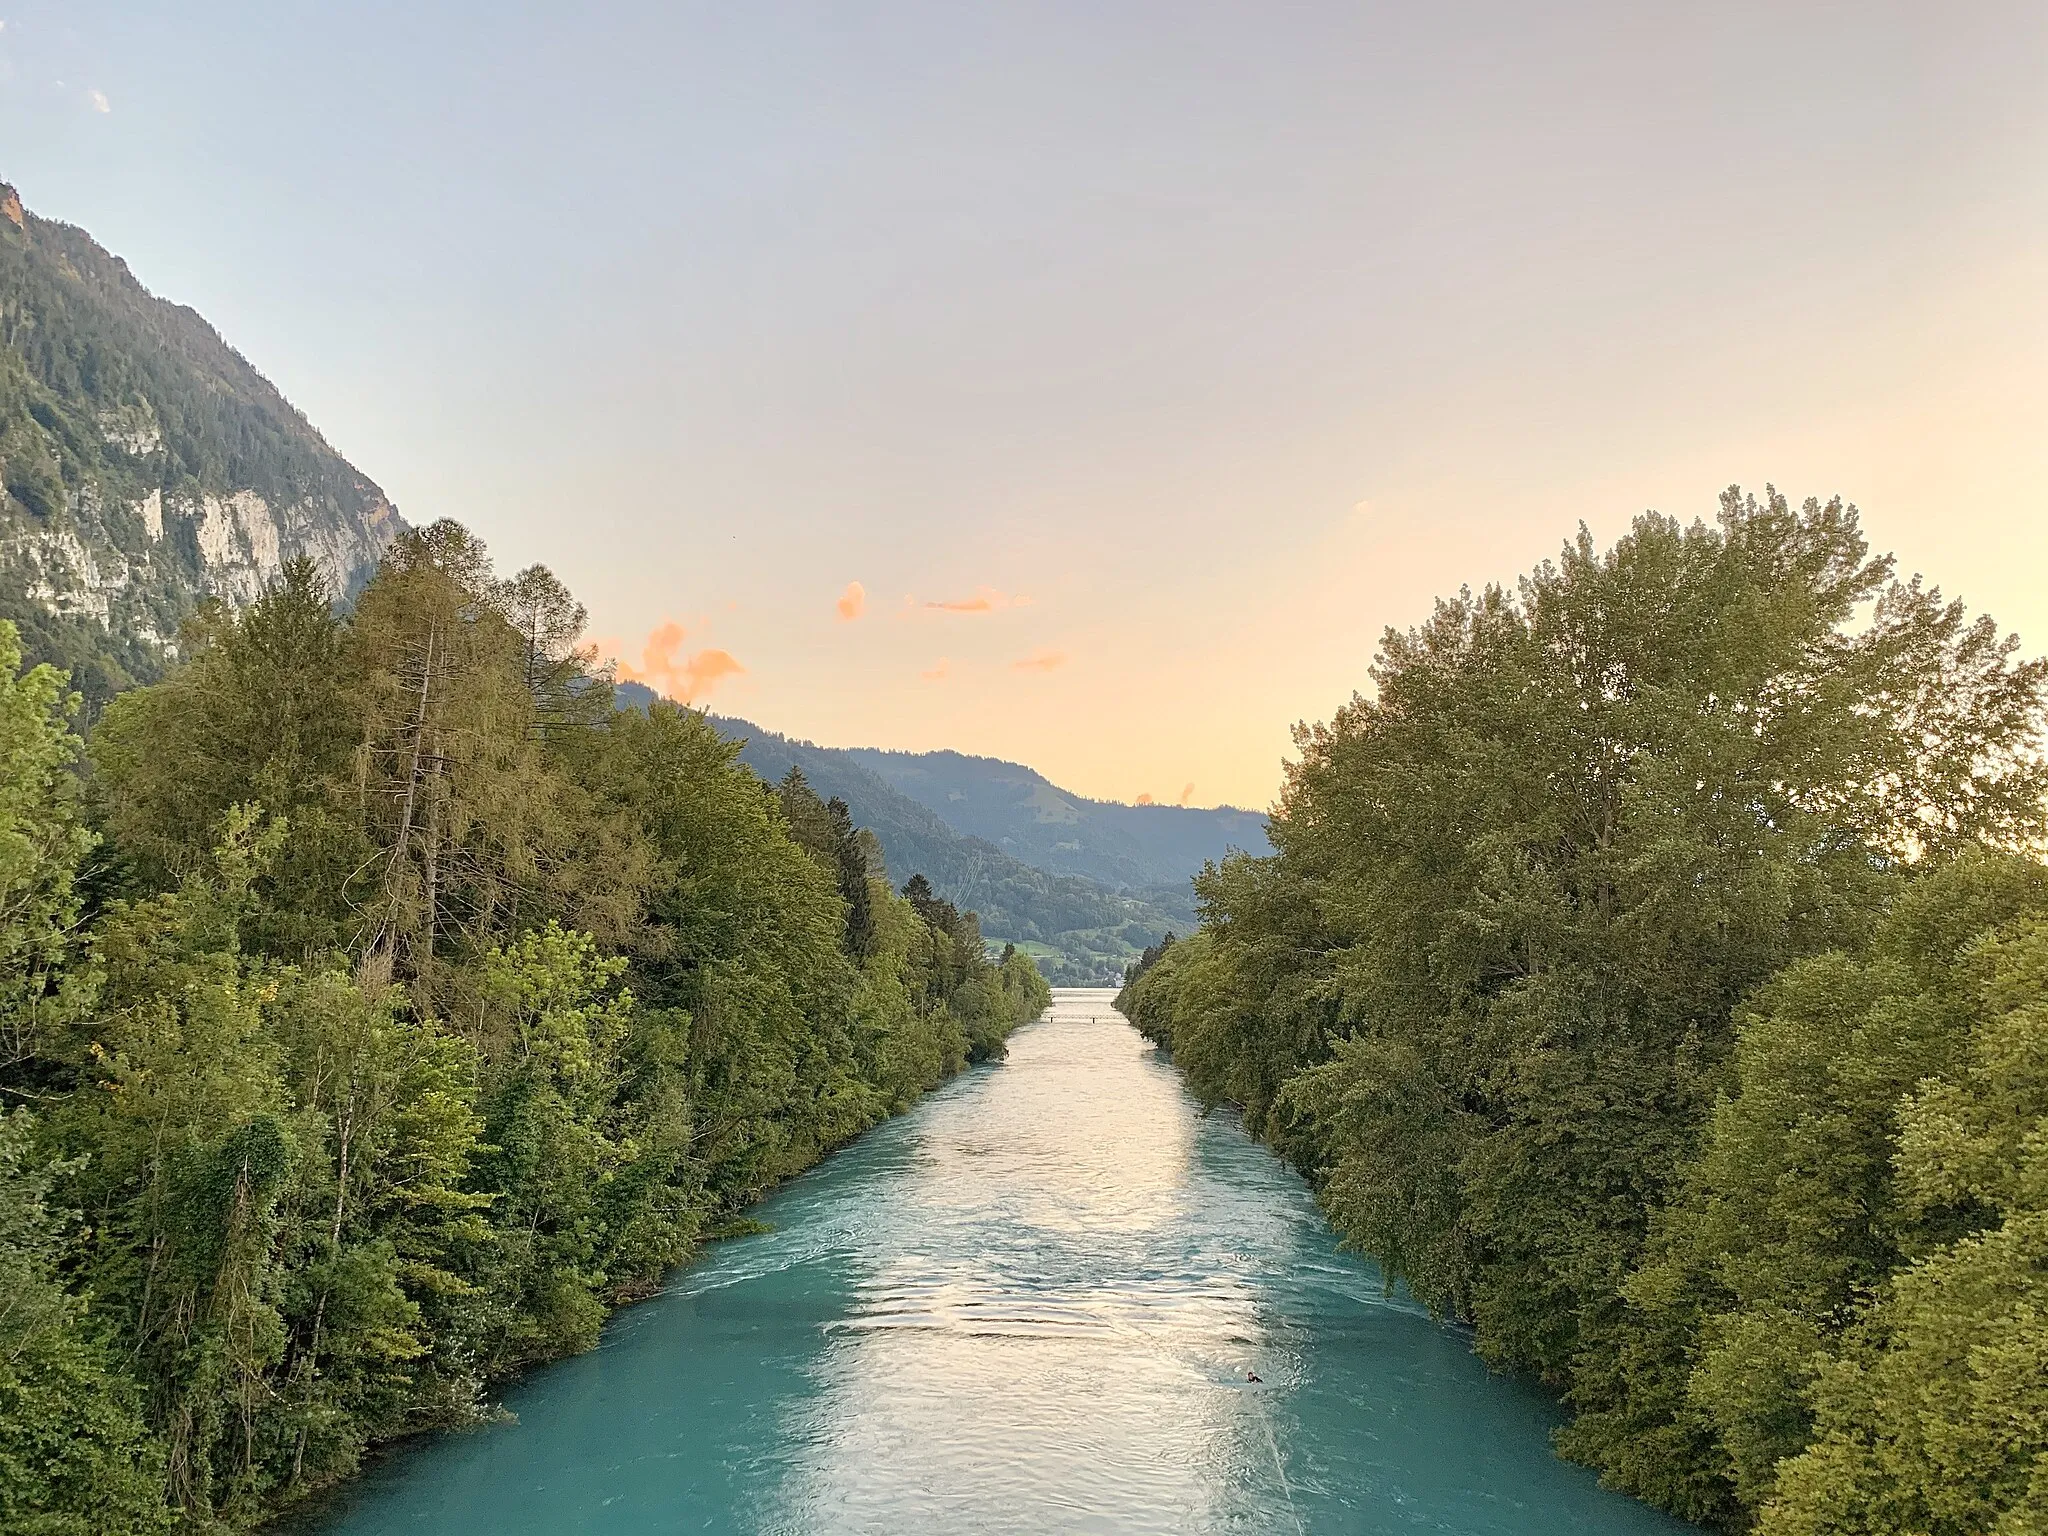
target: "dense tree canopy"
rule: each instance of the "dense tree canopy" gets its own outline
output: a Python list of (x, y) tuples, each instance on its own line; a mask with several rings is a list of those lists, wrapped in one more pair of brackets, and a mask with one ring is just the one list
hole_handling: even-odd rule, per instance
[[(1928, 1479), (1970, 1480), (2001, 1455), (2038, 1456), (2035, 1430), (1990, 1425), (2018, 1391), (2037, 1426), (2048, 1410), (2037, 1359), (1998, 1326), (2027, 1314), (2025, 1194), (1952, 1183), (1944, 1201), (1914, 1195), (1931, 1129), (1970, 1071), (2012, 1073), (2042, 994), (2005, 928), (2042, 910), (2043, 773), (2038, 752), (2047, 669), (2014, 659), (2016, 643), (1868, 553), (1852, 508), (1727, 494), (1716, 527), (1647, 515), (1605, 553), (1584, 534), (1514, 591), (1461, 592), (1416, 631), (1388, 633), (1367, 696), (1300, 735), (1266, 859), (1232, 858), (1199, 880), (1206, 924), (1132, 976), (1123, 1001), (1207, 1097), (1243, 1104), (1248, 1122), (1309, 1170), (1339, 1228), (1435, 1310), (1473, 1322), (1485, 1358), (1555, 1386), (1578, 1414), (1561, 1443), (1617, 1483), (1691, 1517), (1793, 1530), (1977, 1530), (2020, 1495), (1939, 1493)], [(1938, 1434), (1895, 1392), (1914, 1367), (1882, 1361), (1947, 1348), (1948, 1391), (1980, 1391)], [(1983, 966), (2004, 956), (2009, 1018), (1983, 1025)], [(2015, 1085), (2009, 1125), (1966, 1132), (2023, 1140), (2035, 1111)], [(1953, 1354), (2001, 1338), (2003, 1366)], [(1890, 1479), (1920, 1479), (1904, 1524)]]
[(1045, 983), (1021, 956), (990, 960), (971, 914), (925, 909), (888, 888), (843, 805), (756, 779), (702, 717), (670, 705), (615, 713), (608, 681), (575, 646), (582, 610), (543, 568), (500, 583), (474, 537), (446, 523), (404, 535), (346, 616), (306, 561), (241, 615), (205, 610), (183, 635), (184, 662), (159, 683), (115, 698), (80, 755), (60, 673), (22, 669), (14, 634), (0, 622), (0, 1418), (0, 1529), (73, 1532), (240, 1529), (350, 1471), (373, 1441), (478, 1417), (493, 1378), (592, 1344), (609, 1307), (640, 1295), (745, 1203), (1001, 1043), (1048, 1001)]

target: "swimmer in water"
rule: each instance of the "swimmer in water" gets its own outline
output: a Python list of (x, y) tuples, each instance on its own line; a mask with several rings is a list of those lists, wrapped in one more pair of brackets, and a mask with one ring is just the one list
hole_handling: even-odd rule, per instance
[(1261, 1379), (1255, 1372), (1246, 1374), (1248, 1383), (1261, 1384)]

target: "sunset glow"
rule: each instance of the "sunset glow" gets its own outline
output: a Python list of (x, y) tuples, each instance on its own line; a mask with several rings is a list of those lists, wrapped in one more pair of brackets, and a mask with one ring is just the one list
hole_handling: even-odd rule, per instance
[(625, 675), (818, 742), (968, 750), (1031, 763), (1076, 792), (1268, 803), (1298, 720), (1326, 720), (1367, 678), (1382, 629), (1423, 622), (1437, 597), (1527, 571), (1586, 523), (1605, 542), (1645, 508), (1709, 519), (1726, 484), (1854, 500), (1874, 543), (2042, 651), (2048, 639), (2048, 223), (2048, 9), (2010, 2), (1960, 8), (1638, 7), (1229, 10), (884, 7), (857, 28), (827, 9), (738, 13), (715, 29), (656, 7), (593, 29), (570, 13), (516, 7), (493, 22), (489, 69), (473, 69), (474, 19), (427, 6), (394, 49), (377, 29), (308, 15), (277, 26), (87, 27), (44, 0), (8, 14), (0, 57), (67, 90), (0, 92), (0, 139), (29, 205), (94, 230), (152, 287), (204, 313), (417, 523), (451, 515), (481, 534), (506, 570), (543, 561), (588, 605), (596, 633), (661, 636), (672, 613), (718, 613), (718, 636), (622, 647)]

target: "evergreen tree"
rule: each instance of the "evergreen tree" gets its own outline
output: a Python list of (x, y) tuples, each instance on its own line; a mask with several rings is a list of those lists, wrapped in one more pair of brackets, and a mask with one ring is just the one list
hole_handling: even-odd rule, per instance
[(355, 921), (347, 887), (372, 854), (350, 787), (363, 730), (358, 672), (330, 594), (311, 560), (288, 561), (275, 585), (238, 617), (212, 610), (186, 632), (189, 661), (158, 686), (124, 693), (109, 704), (92, 736), (94, 782), (108, 835), (143, 893), (162, 893), (210, 863), (223, 818), (237, 805), (260, 805), (287, 828), (263, 875), (267, 890), (252, 943), (282, 957), (303, 958), (349, 942)]

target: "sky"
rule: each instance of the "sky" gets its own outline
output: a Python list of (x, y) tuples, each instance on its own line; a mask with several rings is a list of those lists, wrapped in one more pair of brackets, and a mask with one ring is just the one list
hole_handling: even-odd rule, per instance
[(417, 523), (454, 516), (486, 538), (504, 572), (542, 561), (572, 586), (622, 666), (702, 705), (826, 744), (956, 749), (1024, 761), (1084, 795), (1266, 806), (1277, 790), (1293, 721), (1323, 719), (1363, 687), (1381, 631), (1425, 619), (1434, 596), (1517, 576), (1586, 524), (1605, 543), (1643, 509), (1709, 519), (1726, 484), (1854, 500), (1876, 547), (2048, 650), (2048, 6), (2029, 0), (1960, 4), (1054, 4), (350, 4), (0, 0), (0, 173), (36, 212), (86, 227), (156, 292), (199, 309)]

